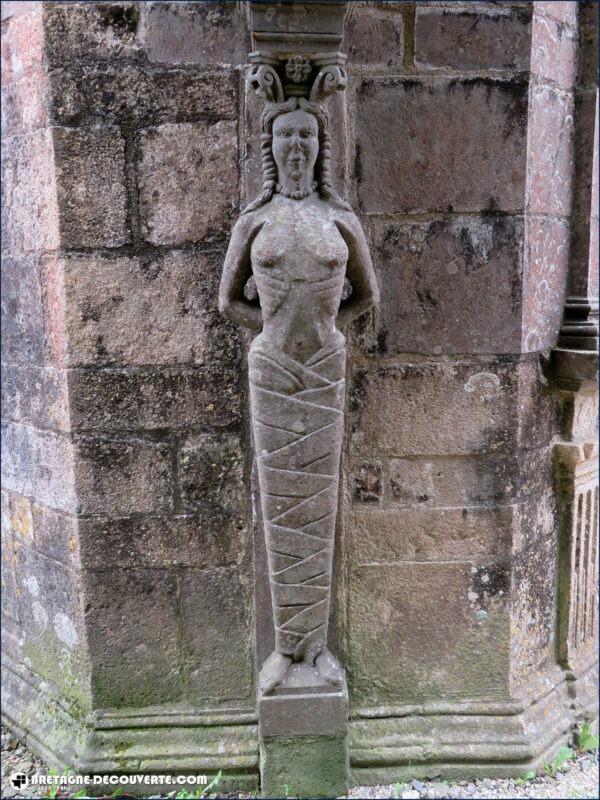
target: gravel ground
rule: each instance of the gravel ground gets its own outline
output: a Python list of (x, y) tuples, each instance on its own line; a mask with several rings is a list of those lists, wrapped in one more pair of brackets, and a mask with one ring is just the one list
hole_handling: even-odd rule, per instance
[[(598, 751), (593, 754), (582, 754), (566, 763), (555, 779), (547, 776), (534, 778), (519, 786), (514, 779), (485, 779), (468, 782), (419, 781), (414, 780), (409, 783), (370, 787), (357, 787), (351, 790), (347, 798), (398, 798), (405, 800), (417, 800), (421, 798), (452, 798), (456, 800), (470, 800), (474, 798), (583, 798), (594, 800), (600, 797), (598, 761)], [(35, 773), (47, 774), (48, 770), (43, 762), (31, 755), (23, 745), (18, 742), (10, 732), (2, 728), (1, 742), (2, 748), (2, 798), (40, 798), (48, 796), (46, 788), (33, 789), (28, 787), (19, 791), (11, 786), (8, 779), (14, 772), (23, 772), (28, 775)], [(230, 798), (249, 798), (253, 795), (237, 793), (219, 796)], [(58, 792), (57, 798), (72, 798), (72, 793)]]

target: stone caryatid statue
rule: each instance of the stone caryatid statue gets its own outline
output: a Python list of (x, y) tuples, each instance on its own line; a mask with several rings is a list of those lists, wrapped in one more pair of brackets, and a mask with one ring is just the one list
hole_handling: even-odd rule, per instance
[[(378, 290), (370, 256), (360, 223), (348, 205), (334, 191), (331, 180), (329, 116), (320, 100), (346, 77), (338, 67), (321, 69), (304, 97), (297, 91), (286, 99), (276, 69), (262, 65), (252, 70), (250, 81), (267, 102), (261, 117), (262, 192), (242, 213), (233, 230), (225, 262), (219, 297), (221, 314), (259, 333), (250, 347), (249, 366), (251, 412), (263, 516), (275, 631), (275, 650), (264, 663), (259, 678), (259, 689), (266, 696), (284, 681), (294, 661), (310, 665), (323, 685), (340, 686), (344, 677), (340, 665), (327, 648), (328, 619), (331, 595), (333, 553), (343, 426), (345, 358), (344, 326), (378, 301)], [(306, 59), (289, 59), (286, 75), (306, 80), (313, 69)], [(346, 279), (352, 288), (349, 296), (343, 300)]]

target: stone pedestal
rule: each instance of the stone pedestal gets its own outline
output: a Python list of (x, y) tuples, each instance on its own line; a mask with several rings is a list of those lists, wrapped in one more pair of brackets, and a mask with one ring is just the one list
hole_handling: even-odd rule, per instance
[(341, 689), (334, 691), (320, 683), (316, 671), (303, 663), (292, 666), (284, 683), (269, 696), (258, 694), (261, 784), (263, 797), (336, 797), (347, 793), (349, 782), (349, 760), (347, 735), (348, 721), (348, 694), (345, 679)]

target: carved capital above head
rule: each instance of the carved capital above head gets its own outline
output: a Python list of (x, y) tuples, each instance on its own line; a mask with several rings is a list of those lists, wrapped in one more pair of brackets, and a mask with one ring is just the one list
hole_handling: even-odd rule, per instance
[(246, 78), (248, 84), (263, 101), (273, 103), (280, 103), (284, 101), (284, 94), (281, 80), (274, 66), (269, 63), (252, 63), (252, 67)]
[(338, 63), (326, 64), (321, 68), (314, 81), (309, 96), (310, 101), (320, 103), (337, 91), (341, 91), (345, 89), (347, 85), (347, 74), (342, 64)]
[(318, 0), (301, 3), (257, 2), (253, 0), (248, 5), (253, 44), (257, 49), (249, 55), (249, 61), (252, 66), (247, 80), (252, 89), (266, 102), (282, 102), (293, 96), (307, 97), (312, 102), (321, 103), (334, 93), (346, 88), (347, 78), (345, 69), (346, 57), (340, 50), (343, 38), (344, 25), (347, 3), (334, 0)]
[(343, 53), (324, 54), (318, 53), (308, 57), (301, 54), (282, 53), (276, 56), (259, 51), (250, 54), (248, 58), (251, 65), (247, 78), (247, 83), (264, 102), (283, 102), (294, 95), (308, 98), (312, 102), (321, 103), (337, 91), (343, 91), (347, 84), (347, 74), (345, 69), (346, 57)]

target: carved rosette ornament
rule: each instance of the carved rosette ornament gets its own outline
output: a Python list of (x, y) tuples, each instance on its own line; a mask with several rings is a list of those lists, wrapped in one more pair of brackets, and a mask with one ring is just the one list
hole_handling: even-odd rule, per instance
[[(275, 649), (262, 666), (258, 687), (263, 696), (291, 687), (300, 669), (305, 685), (340, 688), (344, 672), (327, 645), (345, 394), (345, 325), (378, 301), (378, 289), (367, 245), (359, 220), (333, 188), (330, 163), (332, 135), (325, 99), (346, 87), (345, 56), (338, 52), (308, 55), (288, 52), (251, 53), (248, 84), (265, 103), (261, 118), (262, 191), (244, 210), (234, 228), (225, 261), (219, 299), (221, 314), (257, 332), (249, 353), (250, 404), (266, 544), (275, 633)], [(353, 287), (349, 298), (344, 291), (345, 281)]]

